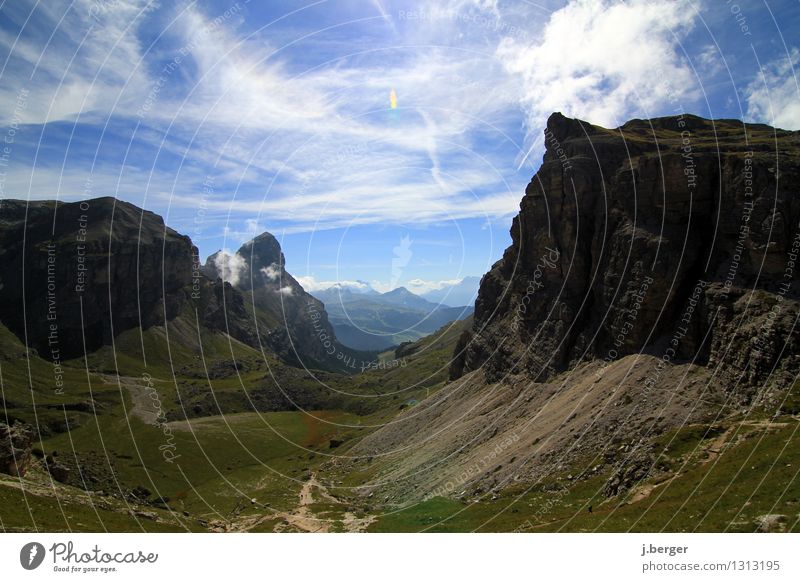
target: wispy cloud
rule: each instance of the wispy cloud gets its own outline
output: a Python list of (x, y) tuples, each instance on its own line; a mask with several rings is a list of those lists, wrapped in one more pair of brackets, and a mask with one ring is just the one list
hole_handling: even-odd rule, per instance
[(744, 92), (748, 108), (747, 113), (750, 121), (765, 121), (771, 125), (785, 129), (796, 130), (800, 129), (800, 86), (798, 80), (796, 67), (800, 66), (800, 50), (794, 48), (785, 56), (763, 64), (762, 70), (759, 76), (745, 88)]
[[(523, 187), (540, 158), (543, 120), (554, 110), (613, 127), (630, 117), (663, 114), (695, 101), (699, 86), (681, 44), (694, 27), (697, 3), (650, 0), (579, 2), (505, 3), (483, 0), (450, 0), (435, 10), (381, 0), (368, 4), (362, 14), (312, 20), (324, 7), (306, 6), (252, 24), (248, 4), (183, 3), (162, 5), (144, 0), (78, 0), (74, 3), (21, 1), (4, 8), (12, 25), (0, 28), (0, 48), (9, 57), (0, 83), (0, 117), (10, 119), (21, 86), (30, 90), (20, 122), (29, 124), (29, 147), (37, 147), (42, 128), (60, 122), (68, 128), (59, 141), (46, 141), (48, 150), (35, 151), (37, 168), (9, 168), (9, 184), (35, 196), (81, 196), (87, 170), (108, 188), (105, 192), (179, 213), (195, 210), (204, 180), (211, 175), (216, 183), (202, 204), (216, 216), (288, 233), (377, 223), (420, 224), (484, 217), (490, 225), (516, 212)], [(748, 87), (746, 97), (750, 116), (793, 128), (798, 124), (797, 86), (792, 67), (797, 61), (796, 51), (788, 59), (765, 64), (763, 78)], [(95, 150), (77, 151), (70, 123), (78, 136), (88, 126), (98, 136)], [(95, 151), (120, 158), (130, 149), (125, 168), (105, 167), (95, 159)], [(699, 47), (695, 61), (702, 66), (713, 66), (713, 52), (707, 42)], [(227, 230), (231, 237), (250, 234), (250, 227)], [(389, 109), (390, 89), (397, 90), (398, 108)]]
[[(154, 167), (146, 181), (133, 184), (154, 190), (136, 197), (178, 209), (196, 206), (199, 166), (225, 184), (207, 202), (209, 207), (237, 214), (266, 215), (271, 225), (280, 220), (289, 232), (357, 224), (402, 221), (431, 222), (477, 216), (502, 217), (514, 212), (524, 177), (507, 175), (514, 170), (500, 155), (488, 157), (478, 143), (489, 135), (515, 152), (520, 146), (503, 134), (518, 105), (517, 85), (489, 51), (462, 51), (458, 60), (444, 48), (379, 48), (306, 68), (298, 68), (289, 56), (296, 44), (314, 49), (314, 37), (275, 44), (269, 40), (270, 25), (253, 35), (242, 29), (243, 9), (218, 14), (190, 3), (158, 10), (145, 1), (99, 3), (82, 0), (69, 9), (37, 12), (37, 26), (24, 29), (16, 46), (8, 31), (1, 40), (9, 50), (14, 46), (15, 68), (20, 77), (35, 72), (24, 123), (39, 124), (58, 121), (136, 125), (136, 148), (150, 149)], [(94, 162), (73, 157), (60, 174), (67, 183)], [(399, 109), (389, 112), (389, 88), (396, 87), (400, 96)], [(384, 19), (391, 22), (393, 14), (380, 1), (375, 5)], [(6, 85), (0, 103), (10, 104), (15, 96)], [(50, 45), (44, 46), (48, 27), (57, 30)], [(145, 25), (161, 31), (155, 39), (143, 31)], [(37, 171), (39, 183), (50, 173)], [(507, 200), (493, 193), (508, 190)], [(64, 59), (71, 51), (77, 55), (74, 61)], [(169, 167), (172, 177), (159, 171)], [(126, 186), (116, 190), (125, 197)], [(117, 148), (129, 147), (121, 139)]]

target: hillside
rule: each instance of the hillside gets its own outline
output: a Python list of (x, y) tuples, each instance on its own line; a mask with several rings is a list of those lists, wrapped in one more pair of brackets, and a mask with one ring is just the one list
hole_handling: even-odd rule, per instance
[[(618, 508), (634, 502), (644, 513), (662, 497), (679, 500), (698, 478), (704, 495), (714, 493), (702, 481), (719, 482), (730, 469), (732, 487), (758, 486), (735, 469), (747, 459), (780, 459), (787, 469), (769, 476), (761, 491), (782, 491), (776, 498), (765, 493), (756, 507), (743, 511), (732, 493), (712, 515), (693, 500), (691, 510), (706, 527), (744, 531), (759, 527), (759, 512), (795, 515), (798, 487), (790, 456), (780, 452), (795, 442), (798, 359), (798, 294), (792, 256), (800, 247), (797, 236), (800, 208), (794, 188), (800, 167), (794, 133), (729, 121), (711, 121), (689, 116), (630, 122), (612, 131), (554, 114), (547, 123), (545, 161), (529, 186), (511, 230), (513, 244), (481, 282), (473, 325), (460, 336), (450, 371), (451, 383), (420, 405), (363, 439), (353, 450), (369, 463), (354, 459), (343, 467), (355, 494), (382, 499), (387, 511), (382, 529), (522, 528), (531, 509), (547, 501), (559, 520), (536, 511), (527, 528), (693, 528), (692, 520), (667, 521), (673, 514), (655, 510), (647, 516)], [(604, 507), (604, 518), (586, 515), (591, 505)], [(521, 516), (496, 514), (498, 503)], [(786, 527), (798, 527), (793, 517)]]

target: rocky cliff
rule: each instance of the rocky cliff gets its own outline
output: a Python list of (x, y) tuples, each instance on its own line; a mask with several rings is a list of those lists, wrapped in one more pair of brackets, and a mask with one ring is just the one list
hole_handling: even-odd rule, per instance
[(800, 147), (800, 133), (728, 120), (712, 121), (689, 115), (648, 120), (633, 120), (616, 129), (605, 129), (555, 113), (549, 118), (544, 137), (546, 149), (543, 163), (527, 188), (511, 230), (512, 244), (482, 280), (476, 304), (474, 328), (462, 336), (451, 368), (451, 378), (481, 368), (491, 382), (521, 371), (543, 380), (588, 360), (614, 361), (628, 354), (648, 353), (668, 362), (692, 362), (708, 366), (732, 389), (741, 388), (747, 399), (766, 380), (787, 383), (800, 368), (797, 322), (798, 313), (797, 258), (800, 247)]
[(230, 288), (227, 307), (222, 300), (222, 282), (213, 282), (200, 273), (197, 251), (189, 238), (167, 227), (158, 215), (113, 198), (106, 197), (71, 203), (5, 200), (0, 208), (0, 321), (27, 345), (47, 359), (62, 360), (81, 356), (111, 342), (120, 333), (136, 327), (147, 329), (174, 319), (186, 309), (198, 309), (202, 323), (215, 330), (226, 331), (241, 340), (256, 345), (255, 333), (248, 323), (241, 296)]
[(220, 251), (209, 256), (202, 270), (212, 279), (223, 278), (231, 282), (234, 288), (242, 292), (256, 314), (256, 322), (259, 333), (266, 344), (285, 360), (301, 366), (334, 370), (357, 370), (356, 362), (370, 358), (365, 354), (341, 345), (337, 340), (323, 303), (307, 293), (298, 282), (285, 268), (285, 259), (279, 243), (272, 234), (266, 232), (243, 244), (232, 257)]
[[(799, 371), (797, 258), (800, 254), (800, 161), (799, 134), (733, 121), (710, 121), (691, 116), (632, 121), (612, 130), (553, 114), (546, 125), (544, 162), (527, 188), (511, 230), (512, 245), (482, 279), (472, 327), (460, 335), (450, 366), (450, 383), (353, 446), (348, 469), (369, 476), (362, 482), (364, 496), (397, 506), (443, 495), (469, 502), (515, 496), (527, 486), (566, 492), (591, 481), (596, 492), (584, 507), (637, 490), (626, 502), (644, 499), (654, 487), (679, 479), (690, 456), (672, 450), (687, 430), (718, 437), (695, 447), (699, 457), (717, 455), (727, 436), (739, 434), (743, 417), (761, 431), (773, 417), (787, 414), (788, 388)], [(536, 505), (559, 503), (559, 494)], [(532, 522), (551, 520), (538, 511)], [(649, 490), (639, 485), (650, 478)]]

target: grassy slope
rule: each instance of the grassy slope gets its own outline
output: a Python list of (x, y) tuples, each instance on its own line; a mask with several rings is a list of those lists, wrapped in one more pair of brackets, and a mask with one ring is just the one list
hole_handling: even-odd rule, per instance
[(800, 531), (800, 483), (798, 476), (800, 462), (800, 420), (785, 414), (774, 422), (752, 421), (741, 424), (735, 420), (720, 426), (731, 431), (728, 446), (716, 457), (705, 428), (689, 427), (662, 440), (668, 449), (660, 460), (673, 464), (678, 474), (674, 479), (647, 480), (623, 496), (607, 499), (601, 493), (609, 474), (601, 474), (586, 480), (571, 482), (562, 476), (536, 486), (510, 488), (495, 500), (482, 500), (476, 503), (437, 498), (381, 516), (370, 531), (610, 531), (671, 531), (675, 532), (706, 531), (752, 532), (757, 529), (759, 516), (770, 514), (786, 515), (786, 531)]
[[(152, 426), (133, 414), (135, 403), (126, 386), (116, 384), (116, 371), (139, 382), (145, 372), (150, 375), (162, 411), (168, 415), (192, 406), (201, 394), (223, 404), (272, 373), (286, 371), (274, 357), (265, 359), (254, 350), (218, 334), (202, 334), (204, 365), (190, 323), (172, 322), (169, 329), (129, 330), (116, 338), (114, 348), (103, 348), (86, 359), (67, 362), (64, 367), (67, 388), (62, 396), (52, 389), (52, 364), (34, 356), (24, 359), (25, 348), (12, 334), (0, 326), (0, 353), (17, 356), (0, 362), (9, 419), (64, 425), (64, 406), (83, 405), (92, 395), (97, 406), (66, 413), (71, 431), (47, 430), (36, 447), (73, 469), (73, 477), (98, 493), (110, 510), (94, 507), (86, 491), (60, 484), (53, 485), (41, 466), (29, 473), (50, 486), (38, 491), (29, 481), (24, 495), (13, 478), (0, 482), (0, 520), (4, 529), (82, 530), (151, 531), (199, 528), (197, 520), (227, 519), (234, 510), (242, 514), (290, 509), (307, 474), (329, 459), (331, 438), (343, 443), (336, 453), (341, 453), (368, 430), (390, 417), (396, 408), (383, 406), (388, 401), (423, 398), (426, 389), (420, 386), (404, 394), (372, 399), (364, 417), (339, 410), (299, 412), (241, 412)], [(388, 369), (364, 362), (365, 370), (352, 377), (320, 374), (336, 389), (350, 389), (352, 393), (374, 395), (384, 376), (398, 385), (407, 384), (409, 374), (424, 374), (426, 387), (437, 386), (444, 378), (437, 362), (410, 357), (406, 366)], [(128, 515), (124, 496), (139, 485), (151, 491), (150, 499), (169, 498), (167, 505), (180, 515), (188, 511), (190, 519), (174, 520), (167, 510), (145, 506), (148, 512), (162, 512), (164, 521), (135, 519)], [(230, 361), (232, 352), (247, 370), (210, 380), (202, 376), (219, 361)], [(311, 383), (318, 384), (306, 371), (289, 370)], [(171, 463), (164, 458), (164, 447), (179, 456)], [(442, 359), (449, 347), (439, 344), (437, 356)], [(31, 392), (27, 378), (29, 364), (35, 389)]]

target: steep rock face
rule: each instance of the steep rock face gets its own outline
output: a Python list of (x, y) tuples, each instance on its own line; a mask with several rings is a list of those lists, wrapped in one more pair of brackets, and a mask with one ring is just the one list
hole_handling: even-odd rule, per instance
[(199, 271), (196, 251), (189, 238), (167, 227), (160, 216), (114, 198), (106, 197), (71, 203), (7, 200), (0, 206), (0, 320), (27, 345), (47, 359), (59, 360), (77, 357), (110, 343), (113, 337), (126, 330), (138, 327), (145, 329), (172, 320), (193, 303), (202, 304), (201, 316), (208, 315), (206, 324), (213, 329), (229, 331), (243, 341), (256, 342), (253, 332), (247, 329), (245, 310), (231, 312), (228, 326), (214, 315), (214, 307), (222, 285), (207, 280)]
[(547, 122), (544, 163), (529, 185), (511, 229), (512, 244), (482, 280), (475, 310), (475, 326), (461, 338), (451, 369), (451, 378), (482, 367), (491, 382), (509, 373), (525, 372), (544, 379), (586, 360), (603, 359), (609, 362), (642, 350), (671, 361), (692, 361), (714, 367), (734, 386), (756, 386), (765, 379), (788, 380), (800, 364), (797, 326), (798, 300), (796, 254), (800, 247), (800, 200), (796, 192), (800, 177), (799, 134), (735, 121), (711, 121), (688, 115), (644, 121), (635, 119), (612, 131), (554, 113)]
[[(286, 274), (284, 267), (285, 259), (279, 243), (272, 234), (265, 232), (242, 245), (236, 253), (244, 262), (237, 268), (233, 264), (229, 269), (237, 271), (233, 279), (237, 288), (243, 291), (257, 289), (280, 280), (282, 275)], [(224, 267), (219, 261), (225, 259), (224, 254), (219, 251), (209, 256), (204, 266), (204, 271), (210, 278), (215, 279), (219, 277), (225, 278)]]
[(206, 275), (214, 279), (221, 277), (231, 281), (235, 288), (245, 294), (245, 301), (252, 305), (256, 314), (258, 330), (265, 344), (285, 360), (298, 365), (335, 370), (347, 369), (351, 362), (355, 367), (355, 360), (366, 356), (338, 343), (323, 303), (306, 292), (299, 283), (285, 268), (285, 259), (279, 243), (272, 234), (265, 232), (242, 245), (232, 258), (219, 252), (209, 256), (203, 268)]
[(203, 278), (193, 285), (193, 298), (202, 322), (210, 329), (224, 332), (252, 347), (258, 347), (258, 335), (253, 317), (247, 312), (244, 296), (228, 283), (218, 279), (214, 281)]

